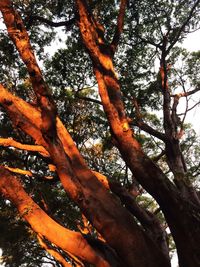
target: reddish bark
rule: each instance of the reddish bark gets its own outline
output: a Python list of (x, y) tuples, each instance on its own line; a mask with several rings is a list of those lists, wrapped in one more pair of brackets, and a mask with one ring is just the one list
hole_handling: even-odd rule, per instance
[[(43, 138), (39, 128), (41, 117), (39, 116), (40, 111), (35, 109), (34, 107), (15, 96), (13, 96), (9, 93), (1, 86), (0, 97), (0, 101), (8, 112), (15, 125), (19, 127), (28, 134), (37, 140), (37, 144), (45, 146), (49, 151), (52, 160), (58, 170), (57, 170), (64, 187), (69, 194), (83, 210), (85, 214), (90, 220), (95, 227), (102, 235), (111, 247), (115, 249), (120, 257), (124, 259), (124, 263), (127, 266), (133, 266), (138, 264), (141, 266), (148, 266), (150, 262), (154, 263), (157, 262), (157, 266), (168, 266), (168, 263), (153, 243), (149, 246), (152, 241), (145, 236), (134, 222), (132, 217), (130, 215), (120, 204), (96, 179), (94, 175), (85, 165), (73, 142), (70, 143), (71, 138), (69, 138), (64, 135), (68, 131), (63, 131), (63, 126), (58, 120), (58, 132), (61, 137), (61, 131), (62, 133), (65, 144), (66, 151), (70, 159), (71, 164), (70, 169), (67, 169), (62, 156), (61, 152), (51, 151)], [(77, 180), (75, 183), (80, 189), (81, 194), (72, 194), (66, 178), (66, 173), (73, 169), (73, 173), (70, 175), (76, 175)], [(146, 256), (146, 260), (142, 256), (144, 252)], [(157, 251), (155, 256), (154, 251)]]
[(80, 233), (76, 233), (65, 228), (60, 225), (47, 215), (28, 195), (24, 190), (19, 180), (15, 177), (8, 171), (2, 167), (0, 167), (0, 192), (14, 204), (17, 208), (20, 214), (31, 226), (33, 230), (41, 236), (44, 237), (64, 251), (69, 252), (85, 261), (89, 262), (97, 266), (102, 267), (107, 267), (110, 265), (105, 261), (91, 248), (87, 242)]
[[(126, 266), (133, 266), (136, 264), (147, 266), (147, 262), (157, 262), (157, 266), (161, 265), (168, 266), (168, 261), (159, 252), (159, 248), (150, 240), (145, 236), (134, 222), (130, 215), (110, 193), (99, 183), (93, 173), (88, 169), (86, 167), (76, 149), (74, 143), (70, 145), (68, 144), (68, 139), (65, 137), (67, 148), (66, 150), (71, 162), (72, 166), (66, 167), (64, 155), (53, 145), (53, 150), (49, 149), (40, 131), (36, 126), (40, 121), (39, 111), (34, 108), (22, 100), (10, 94), (1, 85), (0, 101), (9, 112), (11, 118), (15, 124), (34, 138), (37, 138), (37, 144), (41, 145), (43, 144), (49, 151), (52, 160), (56, 167), (64, 188), (72, 198), (82, 208), (83, 212), (105, 239), (111, 247), (115, 249), (120, 257), (126, 262)], [(71, 190), (66, 175), (70, 173), (74, 177), (75, 191)], [(146, 258), (145, 260), (142, 256), (145, 250)], [(61, 124), (58, 128), (58, 132), (62, 129)], [(149, 242), (152, 243), (149, 248)], [(76, 192), (81, 192), (77, 194)], [(155, 251), (157, 251), (155, 256)]]
[[(0, 84), (0, 102), (8, 113), (14, 125), (22, 130), (33, 138), (37, 144), (45, 148), (57, 170), (58, 175), (67, 193), (76, 202), (93, 225), (101, 234), (123, 262), (121, 266), (159, 267), (170, 266), (168, 259), (152, 239), (147, 236), (136, 223), (130, 214), (112, 194), (102, 186), (93, 172), (89, 170), (68, 132), (56, 116), (56, 110), (53, 100), (43, 79), (30, 44), (29, 38), (20, 16), (12, 7), (10, 0), (1, 0), (0, 6), (8, 32), (29, 72), (33, 88), (36, 94), (41, 112), (22, 100), (9, 93)], [(156, 199), (164, 213), (171, 230), (177, 246), (181, 266), (200, 266), (200, 249), (197, 245), (200, 238), (199, 219), (200, 213), (199, 208), (194, 200), (187, 200), (183, 194), (144, 153), (129, 126), (129, 120), (126, 115), (121, 96), (120, 87), (113, 65), (113, 54), (117, 47), (122, 30), (126, 1), (122, 0), (115, 35), (110, 45), (105, 44), (101, 26), (88, 10), (87, 1), (83, 0), (76, 0), (79, 13), (79, 26), (84, 43), (91, 58), (98, 85), (103, 107), (110, 125), (112, 134), (118, 148), (125, 162), (142, 186)], [(62, 244), (62, 238), (55, 235), (55, 229), (59, 230), (67, 236), (68, 232), (52, 221), (28, 196), (23, 190), (18, 180), (14, 178), (5, 170), (1, 168), (0, 190), (17, 206), (19, 211), (32, 226), (36, 232), (41, 234), (64, 250), (69, 250), (66, 243)], [(174, 143), (168, 130), (173, 131), (173, 123), (169, 109), (169, 93), (164, 94), (164, 116), (166, 134), (163, 139), (167, 138), (166, 145), (168, 158), (177, 165), (172, 159), (171, 147)], [(84, 243), (88, 252), (76, 250), (77, 243), (71, 241), (71, 253), (99, 266), (108, 266), (106, 262), (89, 247)], [(166, 87), (167, 81), (167, 75), (165, 72), (163, 86)], [(41, 218), (49, 224), (42, 227)], [(180, 153), (176, 157), (179, 161)], [(18, 190), (14, 195), (14, 188)], [(47, 231), (47, 226), (51, 226)]]
[(56, 134), (55, 126), (56, 114), (56, 108), (52, 97), (47, 86), (44, 81), (41, 71), (38, 65), (33, 51), (30, 43), (28, 34), (21, 18), (17, 11), (12, 7), (12, 1), (8, 0), (2, 0), (0, 3), (0, 9), (2, 13), (5, 24), (7, 28), (8, 34), (15, 45), (19, 53), (21, 58), (26, 66), (29, 73), (33, 88), (37, 98), (39, 106), (41, 107), (42, 113), (42, 127), (46, 134), (52, 137)]
[[(198, 225), (200, 219), (196, 218), (196, 223), (193, 215), (192, 217), (188, 211), (184, 213), (184, 222), (180, 220), (183, 215), (182, 205), (185, 205), (185, 211), (189, 206), (199, 214), (199, 203), (195, 197), (193, 197), (185, 201), (185, 196), (190, 196), (193, 194), (181, 194), (178, 188), (171, 182), (167, 178), (164, 174), (143, 152), (140, 145), (134, 137), (134, 134), (128, 126), (128, 122), (120, 94), (120, 87), (113, 66), (112, 58), (109, 54), (110, 47), (106, 46), (107, 50), (103, 52), (100, 48), (103, 45), (98, 43), (98, 32), (95, 27), (94, 18), (89, 17), (86, 1), (77, 0), (80, 20), (79, 25), (80, 31), (85, 45), (93, 63), (94, 72), (98, 83), (99, 91), (104, 109), (116, 144), (125, 162), (141, 185), (155, 198), (161, 207), (169, 224), (178, 249), (181, 263), (190, 266), (199, 266), (200, 262), (199, 258), (200, 252), (195, 242), (191, 242), (191, 237), (185, 227), (185, 223), (191, 225), (194, 223)], [(166, 146), (168, 158), (179, 168), (178, 173), (182, 172), (177, 164), (180, 160), (181, 154), (178, 148), (175, 140), (171, 136), (171, 132), (174, 128), (171, 117), (170, 110), (170, 97), (169, 92), (166, 87), (167, 83), (167, 76), (165, 62), (163, 62), (164, 66), (163, 72), (164, 76), (162, 82), (164, 86), (164, 124), (166, 132)], [(195, 253), (195, 257), (185, 251), (191, 251), (191, 244)], [(185, 184), (184, 188), (190, 193), (190, 188)], [(183, 242), (182, 237), (184, 236), (189, 241)], [(200, 231), (198, 231), (198, 238), (200, 238)], [(177, 175), (177, 169), (173, 170)], [(165, 45), (163, 49), (166, 49), (166, 42)], [(173, 153), (168, 153), (169, 150)], [(182, 231), (181, 236), (180, 227)]]

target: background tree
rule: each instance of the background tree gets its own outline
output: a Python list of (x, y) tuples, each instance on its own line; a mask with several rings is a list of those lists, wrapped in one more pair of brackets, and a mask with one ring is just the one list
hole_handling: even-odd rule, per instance
[[(0, 211), (2, 235), (0, 241), (0, 245), (3, 249), (3, 259), (7, 266), (42, 266), (46, 263), (53, 266), (170, 266), (170, 254), (176, 247), (180, 266), (200, 266), (199, 250), (200, 228), (200, 218), (198, 182), (199, 168), (199, 140), (190, 126), (185, 124), (185, 119), (188, 112), (198, 105), (199, 78), (199, 52), (190, 53), (179, 47), (186, 35), (198, 29), (200, 1), (86, 1), (82, 0), (72, 1), (20, 1), (1, 0), (0, 8), (5, 26), (1, 31), (0, 52), (2, 66), (0, 73), (2, 82), (0, 86), (1, 120), (1, 147), (0, 190), (2, 194)], [(57, 49), (51, 58), (46, 52), (47, 46), (54, 45), (60, 40), (63, 48)], [(185, 99), (185, 109), (179, 109), (179, 101)], [(62, 32), (55, 31), (62, 26)], [(42, 67), (42, 71), (38, 64), (38, 59)]]

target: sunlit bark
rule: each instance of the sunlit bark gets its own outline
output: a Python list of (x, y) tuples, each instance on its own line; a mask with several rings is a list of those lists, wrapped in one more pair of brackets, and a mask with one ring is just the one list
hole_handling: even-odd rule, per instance
[(21, 144), (23, 143), (18, 142), (11, 138), (0, 138), (0, 145), (6, 147), (14, 147), (19, 149), (28, 151), (37, 152), (41, 154), (42, 156), (49, 157), (49, 155), (48, 151), (46, 151), (44, 147), (35, 145)]
[(11, 172), (16, 173), (23, 175), (32, 176), (33, 175), (30, 171), (17, 168), (13, 168), (8, 166), (1, 166), (0, 164), (0, 167), (3, 167)]
[(2, 167), (0, 167), (0, 192), (14, 204), (17, 208), (20, 214), (31, 226), (33, 230), (41, 236), (44, 237), (52, 243), (67, 252), (69, 252), (78, 257), (97, 266), (109, 266), (89, 245), (80, 233), (76, 233), (65, 228), (60, 225), (48, 216), (28, 195), (24, 190), (19, 180), (15, 177), (8, 171)]
[[(141, 267), (146, 265), (147, 261), (143, 259), (142, 255), (145, 251), (146, 256), (151, 261), (160, 265), (169, 266), (159, 254), (159, 248), (154, 248), (155, 244), (152, 244), (149, 249), (149, 244), (150, 240), (146, 238), (131, 217), (115, 198), (96, 180), (96, 176), (87, 168), (76, 148), (71, 138), (62, 124), (57, 120), (57, 129), (66, 150), (67, 154), (70, 158), (73, 170), (80, 183), (80, 186), (82, 191), (80, 199), (78, 195), (73, 196), (69, 190), (68, 184), (65, 181), (65, 173), (60, 173), (57, 165), (55, 161), (59, 160), (61, 156), (53, 152), (51, 158), (56, 167), (62, 183), (65, 189), (78, 204), (82, 208), (84, 213), (94, 226), (103, 236), (111, 247), (115, 248), (121, 258), (127, 257), (124, 260), (128, 266), (133, 266), (138, 263)], [(0, 101), (9, 113), (11, 118), (15, 124), (28, 134), (37, 139), (37, 145), (43, 145), (48, 149), (48, 146), (42, 136), (40, 130), (38, 127), (41, 117), (38, 110), (37, 110), (29, 104), (9, 93), (1, 86), (0, 97)], [(22, 119), (15, 114), (19, 111), (18, 115), (23, 114)], [(132, 251), (128, 257), (127, 255), (127, 251)], [(62, 165), (65, 162), (61, 160)], [(10, 105), (6, 105), (8, 101)], [(153, 254), (157, 250), (156, 255)], [(65, 168), (63, 165), (60, 167)]]
[[(190, 199), (188, 203), (184, 201), (185, 199), (185, 194), (180, 194), (179, 188), (176, 187), (164, 174), (143, 152), (140, 145), (134, 137), (133, 133), (128, 125), (128, 121), (120, 95), (120, 87), (114, 69), (110, 52), (111, 47), (104, 44), (104, 51), (101, 48), (103, 44), (98, 42), (98, 32), (94, 22), (95, 18), (89, 15), (86, 1), (82, 0), (76, 0), (77, 3), (80, 17), (79, 26), (83, 41), (91, 58), (95, 75), (98, 83), (99, 92), (101, 99), (111, 130), (115, 143), (127, 165), (132, 172), (134, 176), (139, 182), (157, 201), (161, 207), (172, 232), (177, 248), (181, 263), (185, 262), (185, 266), (188, 264), (198, 265), (199, 258), (195, 241), (192, 245), (190, 238), (187, 234), (188, 233), (186, 225), (192, 225), (195, 220), (187, 210), (188, 204), (191, 209), (199, 210), (198, 203), (195, 198)], [(168, 94), (167, 85), (166, 72), (163, 83), (166, 90), (164, 101), (169, 107), (168, 98), (171, 98)], [(191, 254), (188, 255), (186, 251), (191, 251), (191, 244), (196, 252), (195, 257), (191, 258)], [(167, 145), (167, 149), (171, 149), (177, 153), (178, 151), (176, 146), (173, 148), (173, 141)], [(170, 132), (174, 128), (168, 124), (165, 129)], [(183, 243), (182, 236), (187, 236), (188, 242)], [(171, 120), (171, 115), (166, 116), (164, 115), (164, 122), (168, 119)], [(167, 152), (172, 162), (174, 157)], [(165, 112), (169, 113), (169, 109), (167, 107)], [(196, 225), (199, 221), (196, 217)], [(182, 208), (185, 209), (184, 216)], [(193, 200), (193, 204), (189, 202)], [(181, 217), (184, 221), (181, 222)], [(179, 160), (180, 157), (175, 158)], [(200, 234), (198, 231), (198, 237)]]
[(62, 255), (55, 250), (56, 249), (49, 248), (43, 239), (40, 235), (37, 236), (38, 240), (38, 241), (42, 248), (43, 248), (51, 255), (64, 267), (72, 267), (72, 265), (67, 262)]
[(41, 71), (38, 65), (33, 51), (30, 43), (28, 34), (21, 18), (17, 11), (12, 7), (12, 1), (8, 0), (2, 0), (0, 3), (0, 9), (2, 13), (5, 24), (7, 28), (8, 34), (15, 45), (19, 53), (21, 58), (26, 66), (29, 73), (33, 88), (37, 98), (38, 103), (41, 108), (42, 112), (42, 128), (45, 133), (52, 138), (55, 138), (56, 131), (55, 128), (56, 112), (56, 108), (52, 97), (46, 84), (43, 79)]
[[(111, 184), (100, 174), (91, 171), (80, 154), (71, 137), (57, 116), (57, 112), (53, 99), (49, 92), (48, 87), (44, 81), (29, 41), (29, 37), (20, 16), (13, 8), (11, 0), (1, 0), (0, 7), (9, 35), (17, 49), (29, 73), (34, 91), (37, 97), (38, 109), (8, 92), (4, 87), (0, 84), (0, 102), (10, 117), (14, 126), (19, 128), (35, 140), (36, 146), (23, 145), (13, 140), (6, 144), (6, 140), (0, 140), (3, 145), (15, 146), (16, 148), (37, 151), (43, 155), (48, 156), (56, 167), (57, 172), (64, 188), (72, 200), (76, 202), (88, 219), (116, 253), (120, 266), (135, 267), (166, 267), (170, 266), (168, 257), (148, 235), (138, 226), (133, 217), (109, 191)], [(121, 4), (114, 37), (110, 45), (105, 42), (103, 34), (104, 29), (88, 10), (87, 0), (76, 0), (79, 14), (79, 26), (83, 41), (92, 61), (94, 71), (98, 84), (102, 104), (110, 126), (113, 138), (126, 164), (140, 183), (158, 202), (166, 218), (177, 246), (181, 266), (199, 266), (200, 258), (200, 250), (197, 246), (200, 236), (200, 211), (196, 201), (186, 199), (187, 194), (174, 185), (154, 163), (144, 153), (129, 125), (130, 121), (126, 114), (121, 94), (119, 82), (113, 64), (113, 55), (117, 48), (122, 30), (127, 0), (122, 0)], [(31, 225), (36, 232), (65, 251), (97, 266), (109, 266), (109, 262), (95, 252), (80, 234), (69, 231), (56, 223), (42, 211), (24, 191), (19, 181), (1, 166), (0, 171), (1, 176), (0, 183), (1, 192), (16, 205), (20, 213)], [(168, 90), (166, 67), (165, 65), (164, 76), (162, 83), (164, 94), (164, 105), (165, 135), (160, 135), (166, 143), (166, 153), (176, 175), (180, 170), (184, 176), (183, 166), (174, 161), (169, 149), (174, 144), (172, 139), (165, 139), (174, 135), (173, 123), (170, 111), (170, 97)], [(121, 199), (123, 203), (139, 220), (144, 227), (151, 221), (150, 215), (142, 211), (125, 191), (121, 192), (118, 188), (112, 189)], [(175, 145), (173, 152), (178, 152)], [(190, 227), (190, 233), (188, 233), (188, 224)], [(177, 157), (180, 162), (180, 153)], [(180, 167), (178, 171), (173, 168)], [(81, 242), (79, 247), (77, 241)]]

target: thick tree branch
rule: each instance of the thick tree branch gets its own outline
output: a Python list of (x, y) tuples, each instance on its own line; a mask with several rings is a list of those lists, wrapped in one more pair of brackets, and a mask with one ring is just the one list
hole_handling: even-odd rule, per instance
[(155, 241), (160, 249), (161, 249), (167, 260), (169, 261), (169, 250), (167, 242), (167, 238), (166, 233), (161, 224), (158, 218), (152, 213), (146, 210), (137, 204), (137, 203), (134, 197), (124, 188), (119, 184), (117, 183), (110, 183), (110, 187), (112, 191), (113, 192), (117, 195), (119, 196), (119, 197), (122, 202), (133, 215), (138, 219), (151, 239)]
[(148, 134), (152, 135), (157, 138), (165, 142), (166, 141), (166, 137), (165, 134), (162, 133), (156, 130), (150, 126), (142, 120), (141, 120), (139, 121), (138, 121), (135, 123), (139, 128), (147, 133), (150, 133)]
[(37, 236), (38, 240), (39, 243), (41, 247), (45, 250), (57, 260), (55, 261), (57, 261), (64, 267), (72, 267), (72, 265), (67, 262), (66, 261), (63, 256), (54, 249), (49, 247), (48, 246), (45, 242), (45, 241), (42, 236), (38, 234)]
[(114, 55), (115, 52), (119, 43), (120, 37), (122, 33), (123, 29), (125, 13), (127, 5), (128, 0), (121, 0), (120, 4), (120, 8), (118, 16), (116, 29), (115, 32), (113, 39), (111, 43), (111, 47), (113, 55)]
[[(13, 9), (11, 0), (5, 0), (0, 2), (0, 8), (3, 15), (4, 21), (7, 27), (8, 33), (11, 39), (14, 43), (22, 59), (26, 66), (30, 76), (34, 91), (37, 97), (39, 107), (41, 108), (41, 122), (40, 127), (42, 131), (42, 135), (45, 140), (47, 144), (46, 148), (50, 154), (52, 159), (57, 167), (57, 171), (60, 178), (62, 182), (64, 187), (68, 190), (68, 194), (73, 198), (71, 199), (77, 198), (81, 193), (79, 183), (72, 170), (70, 164), (69, 159), (67, 158), (61, 143), (57, 135), (56, 126), (56, 115), (57, 111), (52, 97), (45, 82), (44, 82), (41, 71), (36, 61), (34, 53), (30, 44), (29, 37), (22, 20), (19, 14)], [(15, 121), (17, 119), (13, 118)]]
[[(98, 83), (99, 91), (104, 109), (114, 137), (116, 141), (116, 145), (120, 152), (124, 160), (136, 179), (157, 201), (162, 208), (163, 211), (171, 228), (171, 230), (176, 232), (179, 226), (173, 221), (170, 219), (176, 217), (175, 210), (180, 212), (179, 207), (175, 199), (180, 198), (180, 193), (164, 174), (143, 152), (140, 145), (135, 138), (129, 126), (124, 107), (120, 94), (120, 85), (114, 72), (114, 68), (111, 56), (109, 56), (109, 50), (104, 51), (103, 57), (105, 54), (107, 57), (104, 63), (101, 51), (97, 42), (93, 42), (93, 33), (89, 30), (90, 26), (87, 8), (84, 4), (85, 1), (77, 0), (77, 5), (79, 9), (79, 13), (80, 19), (79, 26), (85, 45), (93, 63), (94, 72)], [(161, 67), (163, 67), (164, 78), (162, 80), (161, 78), (164, 96), (165, 117), (168, 121), (164, 120), (165, 126), (165, 130), (170, 136), (172, 130), (171, 123), (172, 123), (170, 109), (170, 95), (168, 90), (167, 77), (166, 54), (167, 36), (164, 36), (162, 51)], [(168, 149), (165, 154), (172, 155), (171, 160), (176, 159), (177, 153), (176, 151), (179, 146), (176, 142), (177, 147), (173, 147), (174, 143), (168, 142), (166, 146)], [(191, 197), (196, 205), (199, 202), (193, 197)], [(186, 194), (181, 194), (181, 197), (185, 198)], [(98, 60), (94, 57), (97, 55), (99, 56)], [(179, 156), (178, 158), (178, 163), (181, 163)], [(168, 131), (167, 125), (171, 125)], [(182, 244), (178, 242), (177, 247)], [(187, 196), (189, 198), (189, 188)], [(171, 149), (172, 146), (173, 152)]]
[(89, 245), (85, 239), (83, 238), (81, 234), (67, 229), (63, 227), (56, 222), (47, 215), (29, 196), (24, 190), (21, 184), (21, 182), (8, 171), (1, 167), (0, 168), (0, 192), (14, 204), (17, 208), (20, 214), (31, 226), (34, 231), (65, 251), (68, 252), (68, 251), (74, 255), (88, 262), (100, 267), (104, 267), (109, 266)]
[[(113, 73), (114, 69), (112, 60), (108, 55), (105, 61), (99, 59), (100, 67), (96, 62), (95, 55), (98, 55), (101, 59), (101, 54), (97, 43), (92, 41), (93, 39), (93, 35), (92, 31), (88, 30), (90, 26), (87, 9), (83, 2), (85, 1), (77, 0), (77, 4), (79, 8), (80, 21), (79, 26), (85, 44), (93, 61), (95, 75), (98, 82), (100, 96), (101, 96), (103, 106), (109, 122), (111, 126), (112, 132), (117, 141), (117, 146), (121, 153), (123, 158), (133, 173), (134, 177), (136, 177), (143, 187), (155, 197), (158, 202), (164, 201), (163, 197), (171, 196), (166, 192), (161, 193), (162, 190), (171, 189), (173, 192), (173, 186), (160, 169), (156, 166), (153, 163), (143, 152), (140, 145), (134, 137), (132, 132), (129, 128), (122, 101), (120, 97), (120, 89), (118, 80)], [(144, 172), (143, 169), (151, 169), (151, 172)], [(155, 184), (161, 188), (159, 190), (155, 190)], [(164, 43), (163, 51), (166, 51), (166, 43)], [(164, 83), (166, 87), (166, 78), (164, 78)], [(152, 177), (149, 173), (155, 174)], [(166, 57), (163, 53), (163, 59)], [(154, 179), (158, 181), (154, 183)], [(96, 51), (96, 54), (93, 52)]]
[(167, 53), (166, 49), (167, 43), (167, 36), (164, 36), (163, 40), (163, 44), (162, 51), (160, 72), (161, 80), (161, 89), (163, 93), (163, 112), (164, 128), (166, 137), (165, 144), (165, 149), (167, 160), (168, 165), (174, 176), (174, 181), (178, 189), (184, 197), (189, 198), (195, 203), (199, 203), (199, 200), (194, 189), (193, 190), (186, 175), (187, 168), (184, 160), (182, 152), (180, 147), (179, 140), (182, 134), (182, 128), (178, 133), (178, 126), (179, 122), (178, 121), (179, 119), (177, 115), (177, 106), (179, 102), (179, 95), (175, 95), (173, 104), (171, 109), (171, 100), (170, 91), (168, 85), (168, 75), (169, 67), (167, 64), (166, 59)]
[(41, 71), (38, 65), (32, 48), (30, 43), (28, 34), (21, 18), (17, 11), (12, 7), (12, 2), (9, 0), (2, 0), (0, 3), (0, 9), (2, 13), (7, 30), (10, 37), (17, 49), (19, 53), (21, 58), (26, 66), (29, 73), (35, 94), (36, 94), (38, 103), (41, 108), (42, 112), (42, 127), (45, 134), (51, 138), (55, 138), (56, 134), (55, 124), (56, 116), (57, 111), (52, 97), (48, 88), (46, 84), (43, 79)]
[(94, 172), (99, 181), (109, 190), (110, 190), (119, 197), (122, 202), (126, 207), (138, 220), (142, 225), (147, 232), (147, 233), (150, 237), (151, 238), (156, 241), (157, 245), (161, 248), (166, 257), (169, 261), (169, 249), (167, 244), (166, 235), (166, 234), (159, 220), (154, 214), (146, 210), (137, 204), (135, 197), (129, 193), (126, 189), (116, 182), (109, 181), (106, 176), (103, 175), (97, 172)]
[[(113, 202), (113, 197), (106, 191), (102, 190), (101, 185), (96, 182), (94, 174), (92, 174), (90, 170), (86, 169), (85, 164), (69, 134), (59, 120), (57, 120), (57, 127), (60, 138), (63, 142), (65, 148), (68, 153), (74, 172), (83, 186), (83, 194), (80, 198), (74, 194), (65, 178), (65, 173), (69, 173), (72, 167), (68, 167), (62, 159), (62, 166), (60, 167), (68, 169), (58, 169), (61, 163), (55, 164), (60, 157), (57, 153), (51, 152), (51, 158), (56, 166), (58, 174), (65, 189), (80, 206), (84, 208), (87, 212), (88, 217), (90, 218), (90, 214), (97, 214), (91, 221), (97, 229), (104, 237), (104, 238), (110, 242), (111, 246), (116, 247), (118, 251), (121, 251), (121, 243), (124, 242), (124, 247), (126, 247), (126, 243), (130, 247), (132, 242), (131, 239), (127, 242), (127, 236), (121, 236), (122, 231), (127, 231), (127, 234), (133, 231), (134, 239), (139, 238), (141, 243), (142, 234), (138, 228), (129, 217), (130, 216), (119, 204), (115, 199)], [(48, 146), (42, 136), (39, 129), (33, 125), (40, 125), (41, 116), (39, 115), (40, 111), (17, 97), (10, 94), (1, 86), (0, 95), (0, 101), (9, 112), (10, 115), (13, 120), (18, 120), (14, 123), (24, 131), (35, 139), (37, 139), (38, 144), (48, 148)], [(95, 205), (93, 205), (94, 197), (94, 190), (95, 192)], [(103, 211), (101, 201), (103, 201), (104, 204)], [(127, 221), (130, 221), (130, 226), (127, 225)], [(86, 198), (87, 202), (82, 201)], [(20, 112), (25, 115), (19, 115)], [(106, 227), (104, 226), (104, 222), (106, 222)], [(120, 218), (121, 213), (124, 215)], [(116, 220), (112, 219), (116, 216)], [(96, 217), (98, 220), (94, 221)], [(118, 223), (120, 219), (121, 223)], [(138, 234), (141, 237), (137, 237)], [(101, 224), (99, 221), (100, 218)], [(127, 252), (128, 247), (126, 249)], [(141, 261), (140, 257), (139, 261)]]
[[(143, 235), (133, 221), (129, 214), (120, 206), (118, 201), (111, 196), (107, 191), (105, 192), (100, 184), (96, 182), (96, 178), (90, 170), (88, 170), (74, 143), (66, 129), (62, 124), (58, 118), (57, 121), (57, 129), (60, 139), (70, 159), (72, 165), (73, 171), (81, 184), (81, 186), (83, 193), (80, 198), (73, 195), (69, 186), (62, 177), (68, 169), (64, 171), (61, 175), (58, 169), (59, 164), (55, 164), (58, 160), (55, 158), (60, 158), (60, 154), (50, 153), (54, 157), (50, 156), (56, 166), (58, 173), (61, 178), (63, 185), (66, 190), (84, 211), (87, 211), (86, 216), (90, 219), (92, 223), (107, 241), (110, 246), (116, 249), (121, 254), (122, 244), (123, 242), (124, 253), (127, 253), (127, 250), (131, 248), (131, 256), (135, 248), (138, 252), (146, 250), (145, 245), (143, 248)], [(0, 95), (0, 103), (2, 103), (7, 111), (9, 111), (10, 116), (14, 123), (33, 138), (37, 140), (37, 144), (41, 145), (48, 149), (48, 146), (42, 136), (39, 127), (41, 119), (40, 111), (17, 97), (10, 94), (1, 86)], [(136, 258), (130, 257), (127, 261), (135, 262)], [(142, 258), (138, 254), (140, 265), (142, 267)], [(136, 243), (131, 240), (134, 236), (134, 240), (139, 239)], [(137, 243), (137, 248), (133, 246)], [(149, 251), (146, 251), (146, 255), (148, 255)], [(92, 213), (94, 217), (90, 217)], [(124, 235), (120, 235), (123, 231)], [(152, 243), (152, 250), (154, 246)], [(129, 237), (127, 240), (127, 234)], [(131, 262), (130, 266), (133, 266)], [(149, 255), (148, 257), (153, 257)]]

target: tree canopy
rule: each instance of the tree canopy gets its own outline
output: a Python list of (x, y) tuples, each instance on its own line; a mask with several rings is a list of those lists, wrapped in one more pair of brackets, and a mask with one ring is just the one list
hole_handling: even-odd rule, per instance
[(1, 262), (10, 267), (41, 266), (154, 267), (170, 267), (172, 254), (177, 253), (180, 267), (200, 267), (200, 202), (199, 181), (200, 165), (199, 161), (200, 151), (199, 138), (187, 120), (188, 113), (199, 106), (200, 76), (200, 51), (190, 52), (183, 48), (181, 44), (190, 33), (200, 30), (200, 0), (158, 0), (154, 1), (122, 0), (76, 0), (72, 1), (10, 0), (1, 0), (0, 57), (1, 66), (0, 74), (0, 245), (2, 252)]

